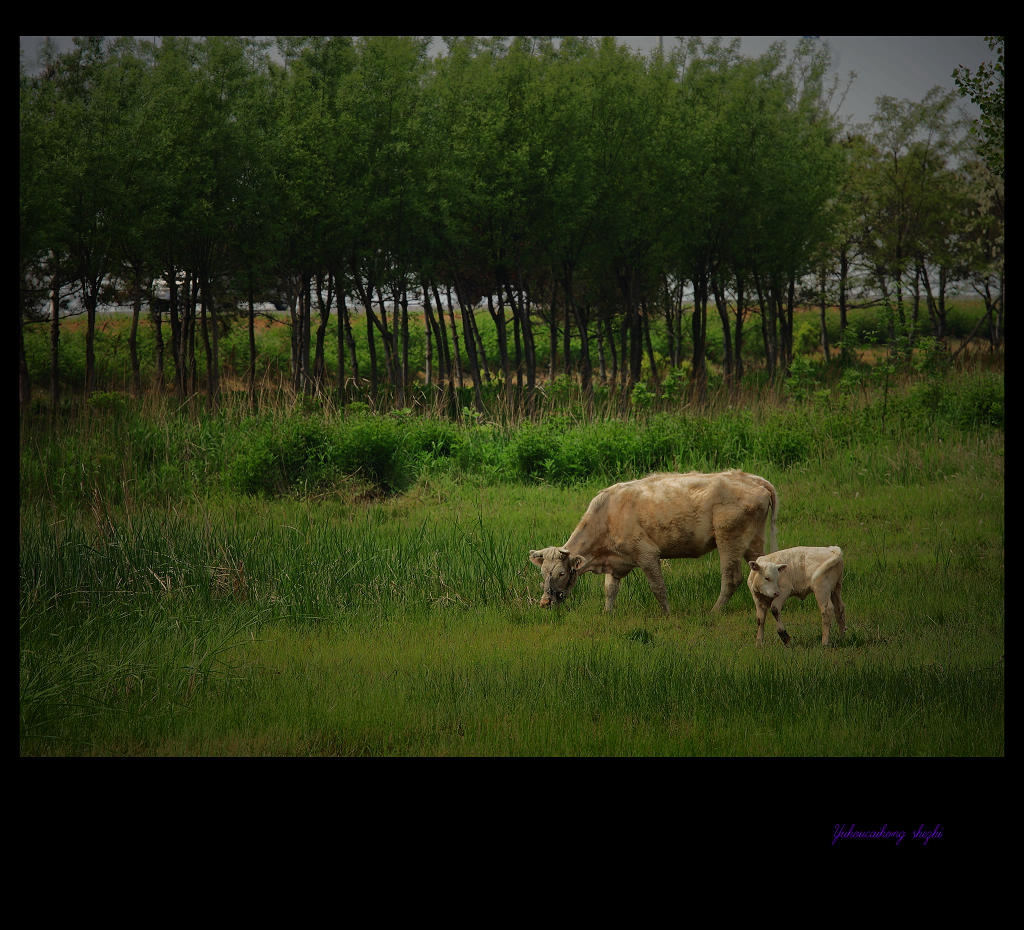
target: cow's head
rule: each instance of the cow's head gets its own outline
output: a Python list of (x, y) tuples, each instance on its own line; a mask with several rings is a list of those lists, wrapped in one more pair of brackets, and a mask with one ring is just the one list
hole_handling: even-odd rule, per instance
[(548, 607), (562, 602), (577, 580), (583, 559), (579, 557), (573, 557), (567, 549), (553, 546), (540, 550), (530, 550), (530, 560), (540, 568), (543, 578), (544, 592), (540, 601), (540, 607)]
[(773, 600), (780, 595), (779, 574), (786, 568), (786, 564), (779, 564), (766, 561), (762, 559), (749, 561), (752, 583), (752, 587), (766, 599)]

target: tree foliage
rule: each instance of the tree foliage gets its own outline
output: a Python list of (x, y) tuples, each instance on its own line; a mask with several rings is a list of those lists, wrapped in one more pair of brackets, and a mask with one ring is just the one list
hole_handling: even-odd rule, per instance
[[(249, 328), (249, 389), (255, 403), (254, 317), (267, 301), (289, 313), (292, 381), (298, 391), (336, 390), (342, 401), (381, 394), (402, 408), (418, 372), (410, 369), (410, 300), (423, 304), (429, 380), (452, 388), (468, 375), (478, 404), (491, 378), (527, 401), (542, 375), (571, 374), (584, 386), (620, 383), (626, 396), (646, 377), (674, 379), (686, 362), (696, 392), (708, 378), (708, 323), (717, 314), (724, 333), (724, 377), (738, 381), (761, 358), (770, 375), (786, 370), (794, 356), (793, 308), (812, 291), (823, 303), (837, 292), (843, 319), (858, 288), (881, 290), (902, 322), (906, 293), (926, 288), (928, 312), (941, 338), (943, 288), (954, 280), (991, 281), (1002, 217), (979, 207), (973, 175), (957, 161), (961, 127), (950, 117), (951, 99), (935, 92), (919, 103), (880, 98), (871, 131), (853, 136), (829, 113), (829, 48), (810, 40), (748, 59), (736, 45), (690, 38), (669, 54), (637, 55), (610, 37), (444, 36), (444, 53), (426, 36), (163, 37), (151, 42), (125, 37), (78, 37), (69, 53), (44, 48), (41, 71), (20, 78), (20, 262), (25, 319), (37, 319), (43, 294), (74, 295), (92, 319), (108, 288), (130, 295), (136, 319), (146, 304), (161, 348), (165, 324), (176, 392), (183, 397), (204, 389), (212, 404), (219, 395), (220, 341), (239, 318)], [(997, 69), (957, 78), (984, 109), (985, 156), (991, 158), (1002, 105), (1001, 55)], [(337, 320), (338, 372), (327, 372), (325, 338), (332, 313)], [(476, 320), (485, 305), (497, 329), (497, 344), (486, 344)], [(538, 372), (538, 345), (546, 346), (547, 372)]]

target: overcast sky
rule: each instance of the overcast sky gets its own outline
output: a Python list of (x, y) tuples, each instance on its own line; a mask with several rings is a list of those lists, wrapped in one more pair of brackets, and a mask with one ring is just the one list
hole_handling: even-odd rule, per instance
[[(831, 49), (834, 69), (844, 88), (850, 71), (857, 74), (839, 116), (851, 122), (866, 122), (874, 112), (876, 97), (883, 95), (918, 101), (935, 85), (950, 90), (956, 89), (951, 73), (959, 64), (975, 71), (980, 63), (995, 60), (983, 36), (821, 36)], [(799, 36), (741, 36), (741, 52), (751, 57), (761, 55), (774, 41), (784, 41), (792, 48)], [(647, 53), (657, 48), (660, 37), (667, 52), (677, 40), (671, 36), (617, 36), (618, 40), (641, 52)], [(34, 65), (38, 48), (44, 36), (21, 36), (21, 46), (25, 51), (25, 64), (30, 68)], [(71, 36), (53, 36), (61, 48), (71, 48)], [(969, 113), (973, 116), (978, 112), (965, 101)]]

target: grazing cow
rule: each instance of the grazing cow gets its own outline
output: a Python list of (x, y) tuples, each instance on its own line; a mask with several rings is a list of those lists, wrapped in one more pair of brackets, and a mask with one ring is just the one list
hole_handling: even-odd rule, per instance
[(718, 473), (657, 473), (641, 479), (619, 483), (601, 491), (591, 502), (566, 544), (529, 552), (531, 561), (541, 569), (544, 586), (541, 607), (562, 602), (582, 573), (604, 574), (605, 610), (612, 611), (621, 580), (636, 566), (642, 569), (663, 612), (669, 613), (666, 589), (660, 566), (660, 559), (696, 557), (718, 548), (721, 568), (721, 591), (713, 609), (722, 609), (742, 580), (742, 560), (756, 558), (764, 552), (764, 524), (771, 511), (771, 548), (775, 546), (778, 499), (775, 488), (766, 479), (735, 470)]
[(749, 562), (750, 572), (747, 579), (747, 584), (755, 603), (757, 620), (756, 644), (762, 645), (766, 613), (770, 609), (775, 618), (777, 631), (784, 644), (789, 645), (790, 637), (781, 621), (781, 609), (788, 598), (793, 595), (802, 600), (810, 593), (814, 594), (820, 609), (822, 621), (822, 646), (828, 646), (832, 616), (838, 621), (840, 635), (845, 634), (845, 609), (841, 596), (844, 563), (842, 550), (837, 546), (825, 547), (794, 547), (764, 555)]

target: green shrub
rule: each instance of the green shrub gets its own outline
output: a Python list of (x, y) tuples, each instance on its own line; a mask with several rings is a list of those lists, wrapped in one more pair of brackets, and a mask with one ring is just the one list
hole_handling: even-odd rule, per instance
[(981, 426), (1004, 427), (1004, 383), (1002, 375), (987, 373), (963, 380), (959, 384), (959, 390), (950, 394), (950, 405), (952, 418), (957, 425), (964, 428), (975, 428)]
[(645, 383), (641, 381), (636, 383), (632, 390), (631, 397), (631, 401), (635, 409), (642, 412), (649, 410), (654, 400), (656, 395), (649, 389)]
[(791, 397), (797, 400), (801, 400), (807, 397), (818, 387), (822, 373), (821, 366), (805, 356), (797, 356), (791, 362), (785, 381), (787, 391)]
[(692, 367), (690, 361), (686, 361), (680, 366), (671, 368), (661, 383), (661, 397), (670, 400), (681, 400), (689, 383), (690, 372)]
[(814, 353), (821, 344), (821, 331), (820, 322), (816, 320), (806, 319), (795, 326), (793, 337), (793, 350), (796, 355), (808, 355)]
[(768, 417), (760, 428), (756, 445), (756, 451), (760, 457), (780, 467), (786, 467), (805, 460), (810, 457), (815, 448), (815, 438), (810, 420), (807, 416), (797, 413), (785, 412)]
[(96, 391), (87, 400), (87, 406), (95, 410), (113, 412), (122, 414), (127, 411), (129, 400), (128, 396), (120, 392)]

